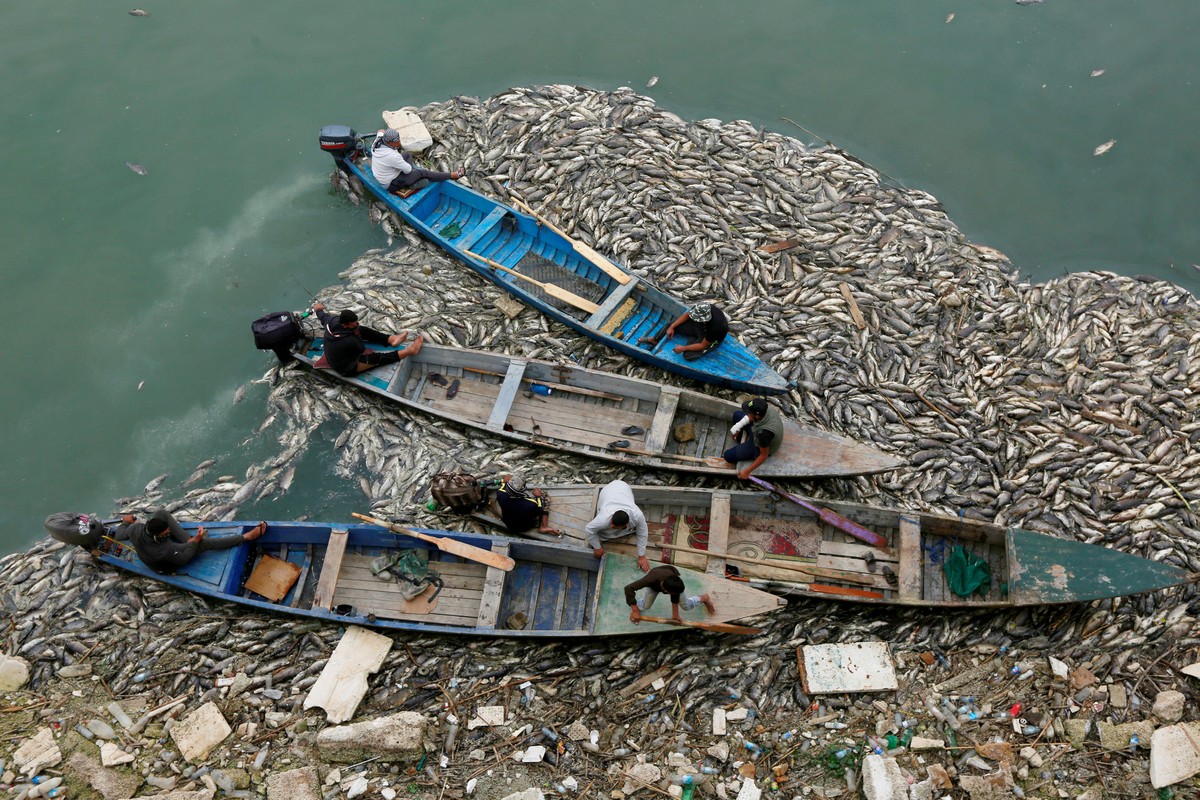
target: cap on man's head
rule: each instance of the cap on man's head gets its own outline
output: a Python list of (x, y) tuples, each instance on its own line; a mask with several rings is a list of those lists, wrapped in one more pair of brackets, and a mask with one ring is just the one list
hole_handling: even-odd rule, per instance
[(691, 319), (697, 322), (705, 323), (712, 319), (712, 305), (708, 303), (698, 303), (689, 310), (688, 314)]
[(395, 144), (400, 142), (400, 135), (395, 129), (387, 128), (382, 135), (382, 141), (386, 144)]
[(748, 414), (753, 414), (757, 416), (762, 416), (766, 414), (768, 406), (765, 398), (759, 397), (744, 402), (741, 409)]
[(342, 310), (339, 315), (339, 322), (344, 325), (347, 324), (357, 322), (359, 318), (355, 312), (351, 310)]
[(153, 535), (160, 535), (166, 532), (168, 528), (168, 526), (166, 522), (160, 518), (152, 517), (146, 522), (145, 527), (146, 531)]
[(506, 483), (507, 486), (517, 493), (521, 493), (525, 491), (526, 483), (522, 476), (514, 473), (510, 475)]

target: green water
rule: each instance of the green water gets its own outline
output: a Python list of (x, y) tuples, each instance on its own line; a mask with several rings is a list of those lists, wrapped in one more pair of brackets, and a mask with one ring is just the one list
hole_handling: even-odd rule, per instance
[[(131, 18), (128, 4), (60, 0), (0, 6), (0, 114), (6, 154), (0, 193), (0, 243), (6, 323), (3, 455), (0, 459), (0, 551), (11, 551), (42, 535), (40, 520), (53, 510), (111, 511), (115, 497), (140, 493), (147, 480), (168, 471), (174, 485), (207, 457), (221, 458), (209, 477), (237, 475), (274, 446), (254, 433), (264, 414), (265, 387), (257, 386), (235, 407), (234, 391), (269, 368), (270, 356), (252, 350), (247, 322), (265, 311), (306, 305), (305, 287), (326, 287), (361, 252), (382, 243), (380, 231), (328, 190), (329, 159), (315, 147), (318, 129), (333, 122), (371, 130), (381, 110), (541, 83), (634, 87), (685, 118), (744, 119), (812, 142), (793, 122), (849, 151), (903, 184), (932, 192), (972, 240), (1001, 249), (1032, 281), (1096, 267), (1172, 280), (1194, 291), (1200, 286), (1198, 147), (1198, 2), (1098, 0), (1019, 6), (1011, 2), (760, 2), (394, 3), (143, 3), (151, 17)], [(281, 518), (306, 513), (344, 518), (362, 496), (334, 476), (322, 451), (306, 455), (291, 494), (260, 511)], [(1092, 149), (1113, 138), (1113, 150), (1096, 158)], [(124, 162), (143, 164), (149, 173), (137, 176)]]

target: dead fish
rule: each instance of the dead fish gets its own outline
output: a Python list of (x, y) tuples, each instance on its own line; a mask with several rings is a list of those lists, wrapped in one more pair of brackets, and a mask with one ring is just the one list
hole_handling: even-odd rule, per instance
[(1096, 147), (1094, 151), (1094, 156), (1099, 156), (1108, 152), (1115, 144), (1116, 140), (1112, 139)]
[(1104, 69), (1097, 69), (1090, 72), (1090, 77), (1098, 77), (1104, 74), (1106, 70)]
[(659, 80), (658, 76), (653, 76), (646, 82), (646, 88), (650, 88), (657, 84), (658, 80)]
[(148, 494), (159, 488), (168, 476), (170, 473), (164, 473), (153, 479), (145, 486), (144, 493)]
[(952, 12), (947, 16), (945, 20), (945, 24), (949, 24), (955, 17), (955, 13)]
[(137, 17), (146, 17), (150, 16), (150, 12), (139, 8), (136, 8), (129, 11), (129, 15)]
[(147, 168), (143, 165), (127, 161), (125, 163), (128, 168), (137, 174), (142, 175), (148, 174)]
[(233, 404), (236, 405), (240, 403), (244, 398), (247, 388), (248, 384), (242, 384), (236, 391), (233, 400)]
[(1043, 3), (1043, 0), (1013, 0), (1019, 5), (1032, 5), (1039, 4)]

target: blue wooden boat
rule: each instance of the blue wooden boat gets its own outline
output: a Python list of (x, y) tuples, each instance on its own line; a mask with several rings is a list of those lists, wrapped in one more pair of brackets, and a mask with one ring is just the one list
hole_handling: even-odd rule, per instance
[(787, 392), (791, 384), (730, 336), (714, 350), (696, 361), (687, 361), (672, 348), (681, 341), (662, 338), (655, 345), (638, 341), (658, 334), (688, 309), (686, 305), (555, 228), (545, 218), (510, 207), (454, 181), (432, 183), (404, 198), (389, 193), (372, 176), (368, 149), (350, 127), (329, 125), (321, 131), (321, 148), (332, 154), (339, 168), (360, 181), (363, 187), (423, 235), (478, 274), (552, 318), (631, 357), (688, 378), (726, 388), (762, 394)]
[[(534, 638), (545, 637), (579, 638), (678, 631), (685, 628), (646, 621), (630, 623), (623, 587), (642, 575), (633, 556), (612, 554), (596, 560), (591, 551), (544, 542), (412, 528), (413, 536), (370, 524), (334, 524), (314, 522), (269, 522), (266, 535), (231, 549), (203, 552), (175, 574), (159, 574), (143, 565), (130, 546), (108, 539), (94, 555), (111, 566), (191, 592), (264, 611), (393, 630), (500, 637)], [(726, 623), (770, 612), (785, 605), (787, 601), (741, 583), (725, 580), (723, 574), (681, 570), (688, 593), (712, 593), (718, 614), (708, 617), (702, 607), (682, 614), (685, 624), (722, 630), (736, 628)], [(441, 586), (432, 585), (412, 599), (405, 599), (400, 582), (386, 573), (377, 578), (378, 559), (407, 550), (417, 550), (440, 579)], [(256, 523), (230, 522), (192, 523), (180, 523), (190, 533), (203, 524), (211, 537), (244, 533)], [(499, 566), (484, 564), (450, 552), (481, 547)], [(650, 611), (670, 616), (669, 598), (661, 598)], [(415, 535), (451, 542), (440, 547)]]

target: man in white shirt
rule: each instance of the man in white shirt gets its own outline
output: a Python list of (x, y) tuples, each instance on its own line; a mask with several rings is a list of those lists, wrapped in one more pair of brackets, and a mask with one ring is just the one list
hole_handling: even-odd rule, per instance
[(588, 544), (593, 548), (595, 557), (599, 558), (603, 556), (602, 542), (636, 533), (637, 563), (642, 572), (649, 572), (650, 566), (646, 553), (648, 537), (648, 529), (644, 514), (636, 505), (631, 487), (623, 481), (616, 480), (603, 487), (599, 493), (596, 517), (585, 526)]
[(371, 156), (371, 167), (373, 175), (380, 185), (386, 187), (389, 193), (395, 193), (413, 186), (422, 180), (433, 181), (457, 180), (463, 174), (460, 170), (448, 173), (428, 170), (415, 166), (410, 155), (402, 152), (399, 134), (396, 130), (389, 128), (376, 137)]

